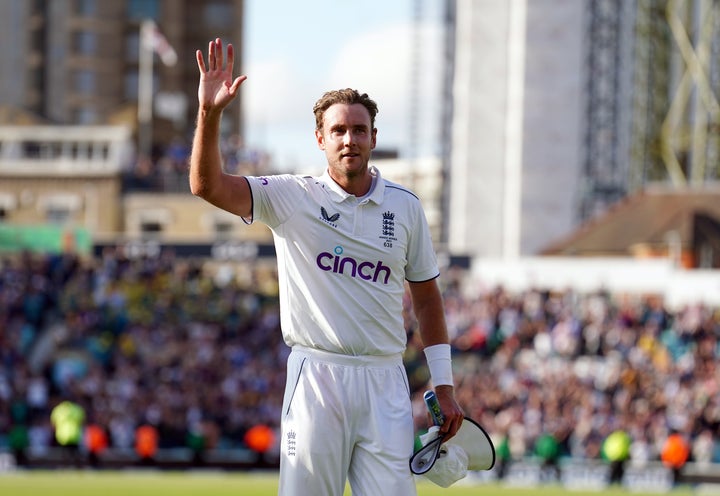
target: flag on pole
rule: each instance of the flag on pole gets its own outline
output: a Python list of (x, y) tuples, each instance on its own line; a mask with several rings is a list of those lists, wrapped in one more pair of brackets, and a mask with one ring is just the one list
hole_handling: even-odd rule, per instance
[(176, 64), (177, 60), (177, 54), (166, 38), (153, 20), (148, 20), (143, 23), (142, 36), (142, 44), (148, 49), (157, 53), (163, 63), (168, 66), (172, 66)]

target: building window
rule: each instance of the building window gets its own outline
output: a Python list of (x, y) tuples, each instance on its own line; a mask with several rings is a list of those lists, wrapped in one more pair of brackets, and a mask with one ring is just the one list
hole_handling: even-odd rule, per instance
[(138, 98), (138, 89), (139, 79), (137, 71), (125, 73), (124, 80), (124, 88), (125, 98), (130, 101), (136, 101)]
[(81, 16), (90, 17), (94, 17), (97, 13), (97, 0), (77, 0), (77, 13)]
[(714, 264), (715, 256), (713, 248), (709, 243), (702, 243), (699, 248), (699, 255), (698, 260), (697, 267), (701, 269), (710, 269), (714, 268)]
[(98, 114), (96, 108), (86, 107), (80, 107), (75, 110), (75, 118), (74, 122), (77, 124), (86, 125), (92, 125), (98, 123)]
[(235, 20), (233, 9), (233, 6), (227, 3), (218, 3), (210, 2), (205, 4), (203, 10), (203, 17), (206, 25), (216, 28), (231, 28)]
[(78, 93), (87, 94), (94, 94), (96, 91), (96, 73), (91, 70), (80, 70), (75, 73), (75, 89)]
[(17, 204), (15, 196), (12, 194), (0, 193), (0, 222), (8, 220), (11, 211), (16, 208)]
[(142, 238), (155, 238), (162, 234), (173, 221), (173, 215), (168, 209), (160, 208), (148, 209), (136, 213), (135, 222)]
[(139, 63), (139, 49), (140, 45), (139, 41), (140, 37), (138, 32), (132, 32), (125, 37), (125, 61), (129, 63)]
[(80, 211), (82, 205), (82, 201), (79, 195), (62, 193), (58, 193), (39, 198), (38, 203), (39, 208), (44, 214), (46, 221), (51, 224), (60, 225), (65, 225), (70, 223), (73, 219), (76, 212)]
[(217, 239), (230, 239), (232, 235), (234, 226), (231, 222), (217, 221), (214, 226), (214, 234)]
[(127, 15), (130, 20), (157, 19), (159, 18), (160, 10), (160, 4), (159, 0), (129, 0), (127, 3)]
[(145, 221), (141, 223), (140, 227), (141, 237), (153, 237), (158, 235), (162, 233), (164, 227), (162, 223), (155, 221)]
[(69, 224), (71, 217), (71, 212), (69, 209), (58, 206), (54, 206), (46, 209), (45, 214), (46, 223), (57, 225), (62, 225)]
[(95, 55), (97, 52), (98, 38), (96, 33), (87, 31), (82, 31), (73, 33), (73, 48), (74, 52), (81, 55), (90, 56)]

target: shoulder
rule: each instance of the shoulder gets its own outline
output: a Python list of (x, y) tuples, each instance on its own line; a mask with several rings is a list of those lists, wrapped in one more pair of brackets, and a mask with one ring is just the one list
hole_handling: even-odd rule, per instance
[(390, 181), (384, 181), (383, 196), (382, 203), (384, 207), (394, 209), (397, 211), (404, 211), (409, 213), (413, 212), (417, 213), (424, 211), (419, 197), (412, 190), (400, 184)]
[(419, 197), (410, 189), (400, 184), (390, 181), (383, 179), (385, 187), (386, 195), (397, 195), (401, 197), (407, 197), (408, 200), (413, 201), (419, 201)]

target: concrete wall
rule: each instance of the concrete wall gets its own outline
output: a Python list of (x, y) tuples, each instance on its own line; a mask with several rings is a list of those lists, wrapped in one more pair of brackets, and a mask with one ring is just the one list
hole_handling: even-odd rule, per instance
[(517, 260), (481, 259), (473, 261), (470, 287), (469, 292), (476, 292), (500, 285), (512, 291), (520, 291), (532, 288), (562, 290), (571, 289), (578, 292), (593, 292), (603, 289), (615, 293), (661, 295), (670, 309), (676, 309), (688, 304), (705, 303), (709, 305), (720, 305), (720, 270), (687, 270), (676, 267), (669, 259), (595, 258), (524, 257)]
[(454, 111), (450, 208), (449, 247), (452, 252), (491, 257), (530, 255), (572, 229), (582, 147), (583, 73), (582, 57), (586, 0), (511, 0), (504, 2), (489, 0), (459, 0), (457, 12), (456, 75), (454, 87)]

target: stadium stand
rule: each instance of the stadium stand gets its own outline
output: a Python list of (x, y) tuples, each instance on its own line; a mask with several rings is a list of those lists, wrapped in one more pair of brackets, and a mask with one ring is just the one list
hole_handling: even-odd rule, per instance
[[(107, 430), (108, 445), (94, 462), (97, 467), (139, 464), (134, 435), (140, 425), (154, 425), (158, 433), (157, 466), (273, 467), (278, 446), (257, 453), (245, 444), (247, 432), (259, 423), (277, 430), (284, 387), (286, 348), (281, 339), (274, 273), (258, 272), (248, 281), (214, 275), (200, 260), (175, 258), (172, 254), (131, 259), (108, 247), (100, 256), (22, 254), (0, 258), (0, 449), (17, 454), (17, 461), (32, 466), (56, 466), (65, 463), (53, 437), (49, 414), (55, 403), (70, 398), (82, 405), (93, 424)], [(468, 414), (483, 424), (508, 462), (532, 458), (536, 440), (551, 435), (558, 443), (559, 459), (603, 462), (602, 441), (615, 430), (627, 431), (632, 440), (628, 463), (633, 467), (660, 462), (662, 446), (671, 433), (678, 433), (690, 442), (689, 466), (701, 478), (720, 463), (720, 309), (700, 303), (670, 311), (659, 297), (592, 292), (528, 290), (514, 293), (497, 286), (469, 297), (458, 274), (449, 271), (442, 276), (456, 369), (457, 397)], [(427, 383), (410, 303), (405, 316), (409, 342), (406, 363), (413, 389), (418, 431), (426, 425), (421, 395)]]

